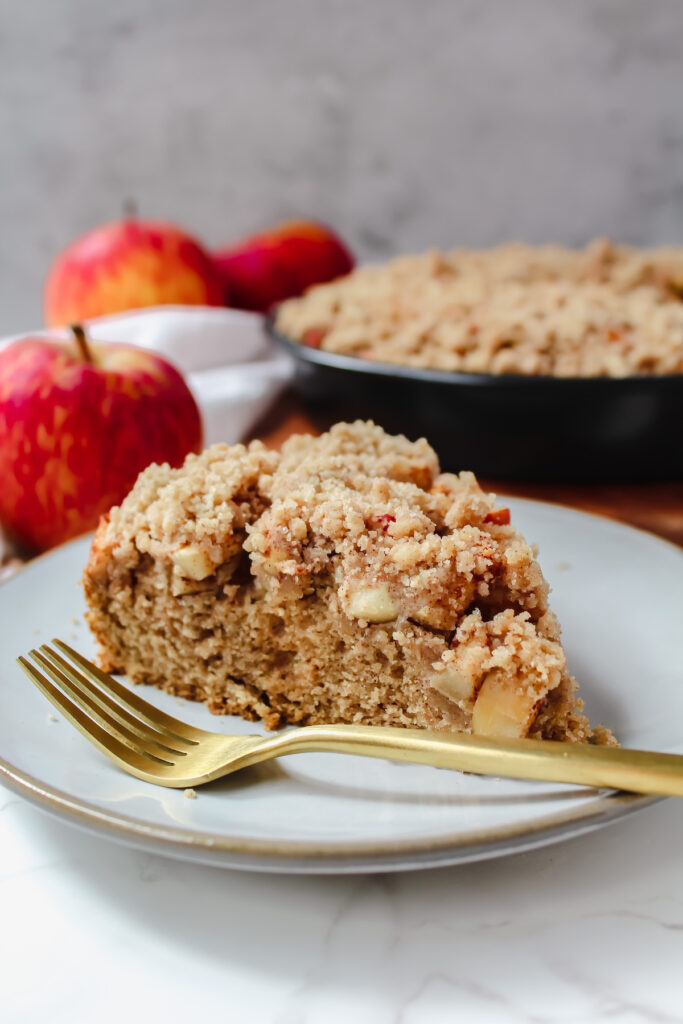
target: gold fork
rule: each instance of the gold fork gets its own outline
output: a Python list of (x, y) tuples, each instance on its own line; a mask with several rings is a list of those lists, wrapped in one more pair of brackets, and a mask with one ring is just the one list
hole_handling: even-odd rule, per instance
[(43, 644), (40, 648), (17, 660), (30, 679), (72, 724), (123, 770), (147, 782), (171, 788), (186, 788), (201, 785), (256, 763), (287, 754), (320, 751), (367, 756), (490, 775), (613, 788), (642, 793), (683, 796), (683, 756), (551, 741), (525, 740), (497, 740), (425, 730), (355, 725), (319, 725), (302, 727), (267, 738), (255, 735), (225, 735), (196, 728), (162, 712), (102, 671), (62, 641), (55, 639), (52, 647)]

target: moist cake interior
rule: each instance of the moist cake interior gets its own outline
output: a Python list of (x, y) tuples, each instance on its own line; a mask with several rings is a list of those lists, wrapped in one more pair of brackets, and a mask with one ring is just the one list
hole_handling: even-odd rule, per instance
[(291, 437), (278, 454), (253, 441), (248, 447), (215, 445), (177, 469), (153, 465), (143, 472), (128, 497), (99, 524), (84, 577), (89, 624), (97, 640), (102, 668), (206, 704), (212, 712), (239, 715), (275, 728), (286, 723), (361, 723), (457, 730), (495, 737), (531, 736), (578, 741), (614, 742), (605, 728), (591, 729), (567, 669), (557, 621), (548, 605), (548, 589), (532, 548), (511, 525), (508, 510), (482, 491), (472, 473), (440, 474), (436, 455), (426, 441), (390, 436), (372, 423), (338, 424), (321, 437)]

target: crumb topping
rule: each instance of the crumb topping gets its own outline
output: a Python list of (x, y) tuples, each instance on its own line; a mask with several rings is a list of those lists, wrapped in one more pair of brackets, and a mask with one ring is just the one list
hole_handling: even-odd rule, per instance
[(274, 482), (273, 494), (286, 490), (290, 485), (291, 479), (330, 478), (351, 484), (354, 479), (377, 477), (412, 483), (421, 488), (428, 488), (439, 471), (437, 455), (425, 439), (421, 438), (413, 442), (401, 435), (391, 436), (373, 422), (357, 421), (353, 423), (337, 423), (323, 436), (294, 435), (284, 443)]
[(118, 547), (125, 546), (153, 557), (169, 557), (175, 566), (176, 575), (196, 580), (206, 578), (219, 566), (240, 553), (247, 523), (257, 517), (266, 505), (259, 488), (259, 477), (275, 468), (277, 456), (257, 440), (248, 446), (216, 444), (199, 455), (190, 454), (181, 469), (172, 469), (168, 464), (151, 466), (141, 474), (121, 506), (112, 508), (102, 535), (103, 544)]
[(553, 246), (535, 247), (514, 243), (483, 251), (463, 249), (401, 257), (382, 266), (360, 267), (345, 277), (309, 289), (305, 296), (285, 301), (278, 311), (277, 326), (285, 335), (302, 343), (342, 354), (414, 367), (476, 373), (619, 377), (631, 375), (682, 373), (683, 361), (683, 248), (644, 250), (618, 245), (600, 238), (581, 251)]
[(334, 586), (342, 612), (357, 622), (415, 623), (443, 633), (453, 631), (462, 613), (476, 601), (493, 609), (503, 593), (537, 620), (547, 613), (547, 588), (530, 546), (513, 530), (508, 509), (497, 507), (494, 495), (483, 493), (472, 473), (440, 474), (437, 457), (424, 438), (412, 443), (404, 437), (391, 437), (373, 423), (338, 424), (321, 437), (295, 436), (286, 442), (280, 454), (268, 451), (257, 441), (248, 447), (217, 444), (200, 455), (190, 455), (181, 469), (153, 465), (142, 474), (120, 507), (112, 509), (102, 537), (103, 544), (132, 545), (138, 552), (167, 559), (175, 576), (190, 582), (204, 581), (243, 552), (248, 553), (251, 573), (257, 583), (286, 600), (319, 587)]

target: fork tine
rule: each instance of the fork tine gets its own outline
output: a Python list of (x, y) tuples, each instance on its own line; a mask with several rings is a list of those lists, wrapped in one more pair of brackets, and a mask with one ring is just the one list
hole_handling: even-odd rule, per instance
[[(59, 687), (81, 706), (85, 706), (86, 713), (93, 717), (108, 730), (115, 730), (126, 744), (136, 749), (142, 748), (147, 751), (164, 757), (168, 755), (185, 756), (186, 750), (182, 748), (180, 741), (174, 741), (175, 745), (168, 741), (166, 736), (150, 728), (121, 709), (107, 696), (101, 694), (91, 682), (47, 646), (43, 645), (40, 651), (32, 650), (28, 655), (42, 667)], [(53, 663), (59, 659), (61, 665)], [(150, 746), (158, 749), (149, 751)]]
[(191, 726), (161, 711), (101, 670), (82, 655), (60, 639), (54, 638), (51, 643), (63, 652), (82, 669), (85, 675), (116, 700), (117, 704), (135, 713), (136, 717), (158, 731), (166, 731), (173, 739), (195, 744), (206, 732)]
[(43, 644), (40, 649), (48, 659), (60, 668), (70, 680), (74, 680), (109, 714), (118, 720), (121, 724), (135, 733), (140, 732), (142, 738), (152, 738), (154, 742), (176, 753), (185, 753), (186, 746), (195, 744), (191, 740), (172, 736), (163, 727), (160, 729), (145, 721), (132, 711), (127, 701), (114, 697), (93, 680), (92, 676), (87, 676), (47, 644)]
[(86, 715), (120, 743), (137, 753), (144, 753), (165, 763), (173, 764), (178, 753), (167, 748), (162, 750), (154, 740), (143, 734), (141, 738), (119, 723), (106, 712), (100, 709), (97, 704), (87, 692), (81, 691), (76, 682), (49, 662), (39, 651), (34, 649), (29, 652), (28, 657), (42, 669), (71, 702), (79, 707)]
[(136, 752), (120, 742), (91, 719), (63, 693), (54, 686), (48, 679), (23, 657), (19, 657), (17, 661), (30, 680), (43, 694), (65, 717), (75, 727), (106, 756), (119, 763), (125, 768), (135, 768), (139, 770), (150, 772), (156, 764), (166, 766), (172, 764), (150, 753)]

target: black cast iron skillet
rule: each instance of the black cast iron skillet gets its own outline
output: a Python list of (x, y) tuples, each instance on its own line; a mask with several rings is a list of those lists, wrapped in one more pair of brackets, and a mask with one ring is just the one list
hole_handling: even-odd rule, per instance
[(561, 378), (538, 376), (469, 374), (432, 370), (423, 370), (340, 355), (294, 343), (275, 328), (273, 315), (266, 320), (267, 331), (296, 360), (295, 387), (313, 414), (322, 413), (327, 420), (372, 419), (389, 431), (413, 438), (425, 436), (437, 451), (443, 469), (455, 471), (465, 468), (484, 476), (542, 482), (627, 482), (683, 479), (683, 375), (612, 378)]

